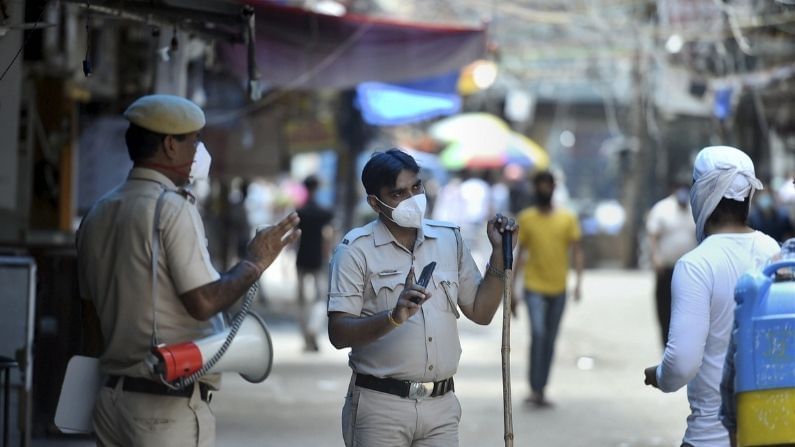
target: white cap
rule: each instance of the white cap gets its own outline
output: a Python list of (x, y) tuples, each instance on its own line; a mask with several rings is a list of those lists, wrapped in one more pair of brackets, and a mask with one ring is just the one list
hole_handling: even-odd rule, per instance
[(174, 95), (157, 94), (142, 97), (133, 102), (124, 113), (124, 117), (132, 123), (153, 132), (169, 135), (180, 135), (197, 131), (205, 126), (205, 116), (203, 110), (190, 100)]

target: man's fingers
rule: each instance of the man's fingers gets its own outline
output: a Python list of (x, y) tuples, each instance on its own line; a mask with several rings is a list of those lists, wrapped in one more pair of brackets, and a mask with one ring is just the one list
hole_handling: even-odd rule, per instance
[(294, 227), (300, 222), (297, 212), (292, 212), (279, 222), (278, 226), (281, 230), (285, 232)]
[(296, 212), (292, 212), (287, 216), (276, 224), (274, 225), (263, 225), (258, 228), (257, 233), (265, 233), (266, 236), (277, 235), (280, 239), (282, 238), (297, 226), (300, 221)]
[(270, 226), (269, 230), (274, 230), (280, 232), (282, 235), (287, 233), (291, 229), (295, 227), (300, 221), (300, 220), (296, 212), (291, 212), (274, 226)]
[(412, 266), (409, 271), (405, 280), (405, 287), (407, 288), (415, 283), (414, 266)]
[(301, 230), (296, 228), (293, 232), (288, 234), (282, 238), (282, 245), (283, 247), (290, 244), (294, 242), (299, 238), (301, 234)]

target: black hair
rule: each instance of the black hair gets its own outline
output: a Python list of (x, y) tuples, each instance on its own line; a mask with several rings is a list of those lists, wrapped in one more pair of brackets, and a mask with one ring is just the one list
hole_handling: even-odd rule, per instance
[(316, 191), (319, 185), (319, 181), (317, 177), (315, 175), (311, 175), (307, 177), (306, 177), (303, 183), (303, 184), (309, 193)]
[[(131, 122), (125, 134), (125, 139), (130, 159), (134, 162), (145, 160), (153, 156), (166, 137), (167, 135), (151, 131)], [(178, 135), (172, 135), (179, 141), (184, 141), (188, 134), (180, 134)]]
[(554, 184), (555, 180), (553, 174), (549, 171), (543, 170), (536, 173), (533, 177), (533, 185), (537, 185), (540, 183), (545, 182)]
[(382, 187), (392, 187), (396, 184), (397, 178), (402, 170), (408, 170), (414, 173), (419, 173), (420, 169), (413, 157), (406, 153), (393, 147), (385, 152), (376, 152), (368, 161), (364, 167), (361, 177), (362, 182), (367, 194), (378, 196)]
[(705, 227), (709, 227), (714, 228), (719, 226), (735, 224), (744, 225), (748, 219), (750, 200), (746, 197), (743, 202), (723, 197), (705, 223)]

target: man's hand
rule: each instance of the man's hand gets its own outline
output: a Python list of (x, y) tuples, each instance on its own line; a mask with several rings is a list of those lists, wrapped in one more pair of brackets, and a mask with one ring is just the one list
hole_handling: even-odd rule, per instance
[(403, 290), (399, 296), (395, 307), (392, 311), (392, 317), (397, 323), (401, 324), (406, 321), (420, 310), (420, 306), (431, 297), (431, 293), (426, 291), (425, 288), (417, 284), (415, 278), (414, 267), (411, 267), (405, 281)]
[(497, 213), (494, 218), (489, 220), (487, 226), (487, 234), (492, 247), (493, 251), (497, 251), (502, 252), (502, 234), (506, 231), (512, 232), (512, 250), (516, 247), (518, 240), (518, 226), (512, 218), (508, 218), (499, 213)]
[(300, 220), (296, 212), (292, 212), (287, 216), (275, 225), (271, 225), (258, 230), (256, 234), (249, 244), (246, 259), (254, 264), (259, 268), (261, 272), (269, 267), (285, 246), (293, 242), (300, 237), (301, 230), (296, 228)]
[(658, 365), (648, 367), (644, 371), (645, 376), (644, 385), (650, 385), (654, 387), (659, 389), (657, 378), (657, 372)]

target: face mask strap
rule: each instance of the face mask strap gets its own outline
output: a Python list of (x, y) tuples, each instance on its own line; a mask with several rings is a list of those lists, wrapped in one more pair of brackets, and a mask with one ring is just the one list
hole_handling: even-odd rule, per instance
[[(379, 199), (375, 194), (371, 194), (371, 196), (375, 198), (382, 206), (389, 208), (389, 209), (394, 211), (395, 208), (391, 207)], [(397, 224), (393, 219), (384, 212), (380, 210), (379, 209), (379, 214), (381, 214), (388, 219), (394, 223)]]

